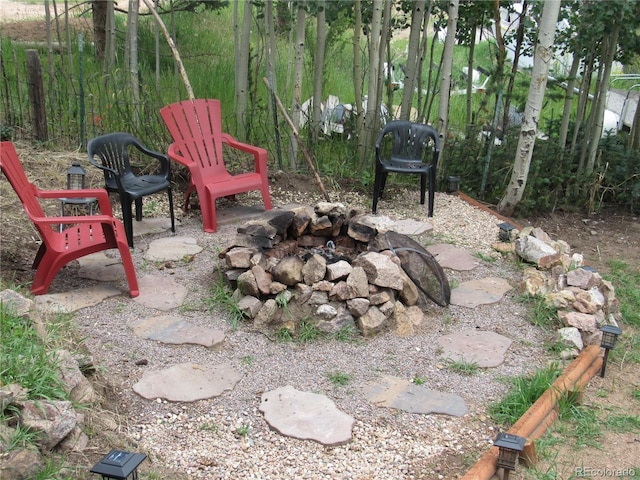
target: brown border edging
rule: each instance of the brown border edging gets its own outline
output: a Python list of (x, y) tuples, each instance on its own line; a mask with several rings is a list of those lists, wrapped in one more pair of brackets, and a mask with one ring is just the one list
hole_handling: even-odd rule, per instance
[(466, 202), (471, 205), (479, 208), (491, 214), (501, 220), (509, 223), (519, 230), (522, 230), (522, 227), (511, 219), (502, 215), (495, 211), (490, 208), (484, 204), (462, 192), (457, 192), (457, 194), (460, 198)]

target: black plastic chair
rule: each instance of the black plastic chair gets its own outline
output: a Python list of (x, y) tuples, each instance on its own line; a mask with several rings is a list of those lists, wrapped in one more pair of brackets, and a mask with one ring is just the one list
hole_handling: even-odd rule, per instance
[[(376, 152), (376, 165), (373, 198), (372, 213), (376, 214), (378, 200), (382, 197), (389, 172), (420, 175), (421, 198), (420, 203), (424, 205), (427, 180), (429, 180), (429, 193), (428, 216), (433, 217), (434, 201), (434, 196), (436, 185), (436, 172), (440, 149), (438, 133), (434, 128), (428, 125), (402, 120), (395, 120), (386, 124), (378, 135), (375, 148)], [(431, 141), (433, 154), (430, 162), (425, 162), (423, 156), (428, 146)]]
[[(95, 166), (103, 170), (106, 191), (118, 193), (120, 199), (125, 230), (129, 246), (133, 248), (132, 204), (135, 203), (137, 221), (142, 221), (142, 197), (166, 190), (168, 197), (172, 232), (175, 232), (175, 225), (172, 192), (170, 177), (170, 165), (168, 155), (147, 149), (135, 136), (122, 132), (103, 135), (89, 140), (87, 147), (89, 161)], [(130, 164), (129, 153), (131, 147), (135, 147), (140, 152), (147, 156), (157, 159), (159, 163), (159, 168), (156, 174), (137, 175), (133, 172)]]

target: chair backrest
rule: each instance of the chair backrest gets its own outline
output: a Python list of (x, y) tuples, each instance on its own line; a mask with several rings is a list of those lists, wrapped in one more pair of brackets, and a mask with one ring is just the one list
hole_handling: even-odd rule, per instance
[(106, 185), (111, 188), (117, 188), (117, 182), (116, 177), (120, 177), (133, 174), (130, 163), (129, 152), (129, 147), (139, 143), (136, 137), (128, 133), (119, 132), (98, 136), (88, 141), (87, 148), (89, 159), (96, 162), (96, 156), (99, 160), (99, 163), (107, 169), (103, 169)]
[(215, 99), (195, 99), (174, 103), (160, 109), (160, 113), (167, 127), (180, 154), (192, 161), (208, 174), (226, 174), (227, 170), (224, 164), (223, 155), (221, 111), (220, 101)]
[[(27, 214), (32, 221), (36, 218), (45, 216), (36, 194), (37, 189), (35, 185), (29, 181), (12, 142), (6, 141), (0, 143), (0, 168), (17, 194)], [(41, 228), (36, 224), (39, 230)]]
[(386, 136), (393, 135), (393, 142), (390, 155), (394, 158), (404, 160), (422, 161), (425, 148), (432, 140), (433, 144), (433, 153), (432, 166), (435, 167), (438, 159), (440, 149), (438, 133), (436, 129), (429, 125), (403, 120), (395, 120), (386, 124), (381, 131), (376, 142), (376, 150), (379, 154)]

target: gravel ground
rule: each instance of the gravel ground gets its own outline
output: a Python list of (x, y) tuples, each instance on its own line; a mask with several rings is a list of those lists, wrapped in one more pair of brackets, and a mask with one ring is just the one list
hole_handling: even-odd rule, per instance
[[(471, 272), (446, 271), (451, 283), (495, 275), (509, 280), (515, 288), (499, 303), (471, 309), (453, 306), (444, 309), (433, 304), (426, 313), (427, 319), (417, 334), (403, 339), (390, 331), (369, 339), (347, 342), (325, 338), (307, 344), (274, 342), (245, 324), (232, 330), (223, 311), (208, 303), (211, 285), (216, 281), (217, 253), (228, 245), (238, 225), (222, 226), (216, 234), (203, 233), (198, 210), (182, 220), (176, 235), (193, 236), (204, 249), (193, 262), (154, 266), (141, 258), (149, 242), (164, 235), (137, 238), (134, 259), (139, 276), (151, 274), (169, 277), (188, 288), (187, 298), (177, 313), (193, 323), (226, 331), (226, 341), (219, 350), (192, 345), (174, 346), (137, 338), (126, 325), (130, 320), (159, 314), (123, 296), (112, 298), (95, 307), (82, 310), (76, 316), (77, 329), (108, 387), (106, 409), (116, 414), (120, 430), (134, 448), (149, 454), (149, 461), (142, 465), (149, 471), (162, 471), (161, 478), (244, 479), (415, 479), (456, 478), (461, 472), (454, 472), (445, 465), (453, 457), (466, 469), (491, 445), (498, 430), (486, 414), (488, 404), (501, 398), (506, 389), (505, 378), (531, 371), (545, 361), (542, 333), (526, 321), (524, 307), (517, 302), (519, 271), (490, 247), (496, 238), (500, 220), (454, 196), (437, 193), (432, 233), (420, 239), (424, 243), (453, 243), (479, 255), (479, 266)], [(341, 410), (356, 418), (352, 441), (344, 446), (327, 447), (317, 443), (285, 437), (270, 429), (258, 409), (262, 392), (287, 385), (328, 396)], [(149, 401), (138, 396), (131, 388), (145, 372), (164, 368), (183, 362), (202, 364), (231, 363), (243, 376), (235, 388), (217, 398), (191, 403), (174, 403), (161, 400)], [(363, 394), (363, 387), (385, 375), (424, 380), (425, 387), (462, 396), (470, 409), (464, 417), (411, 414), (372, 405)], [(438, 356), (437, 337), (450, 333), (473, 328), (495, 331), (514, 340), (502, 365), (468, 376), (456, 372)], [(426, 206), (419, 206), (417, 191), (397, 191), (379, 205), (379, 214), (393, 213), (392, 218), (426, 219)], [(292, 193), (273, 186), (275, 207), (295, 201), (312, 205), (323, 199), (315, 194)], [(343, 190), (332, 193), (332, 200), (367, 211), (370, 199)], [(334, 385), (327, 375), (338, 372), (350, 376), (347, 385)], [(71, 272), (59, 274), (51, 291), (57, 291), (56, 283), (76, 282)], [(256, 196), (241, 196), (242, 203), (259, 202)]]

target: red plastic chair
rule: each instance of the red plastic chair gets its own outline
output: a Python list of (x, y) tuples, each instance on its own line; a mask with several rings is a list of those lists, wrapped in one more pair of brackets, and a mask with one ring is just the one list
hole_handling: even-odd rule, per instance
[[(173, 139), (173, 143), (169, 146), (168, 154), (171, 159), (187, 167), (190, 173), (190, 183), (185, 193), (184, 212), (188, 210), (190, 196), (194, 190), (198, 193), (205, 232), (215, 232), (217, 228), (215, 199), (253, 190), (260, 190), (265, 209), (270, 210), (272, 206), (269, 190), (267, 172), (267, 151), (263, 148), (246, 144), (238, 141), (230, 135), (221, 131), (221, 109), (219, 99), (196, 99), (175, 103), (162, 108), (160, 113)], [(235, 175), (230, 174), (225, 165), (223, 155), (223, 144), (254, 155), (254, 171)]]
[[(0, 142), (0, 168), (9, 181), (23, 205), (27, 214), (39, 232), (42, 242), (34, 260), (33, 267), (36, 271), (31, 290), (34, 295), (46, 294), (58, 270), (75, 259), (100, 251), (117, 248), (120, 252), (128, 282), (131, 298), (140, 295), (136, 275), (123, 224), (113, 217), (107, 191), (103, 189), (63, 190), (41, 191), (28, 179), (12, 142)], [(66, 216), (47, 217), (43, 211), (38, 199), (82, 198), (95, 197), (98, 201), (101, 214), (90, 216)], [(60, 223), (73, 224), (61, 232), (57, 231)]]

